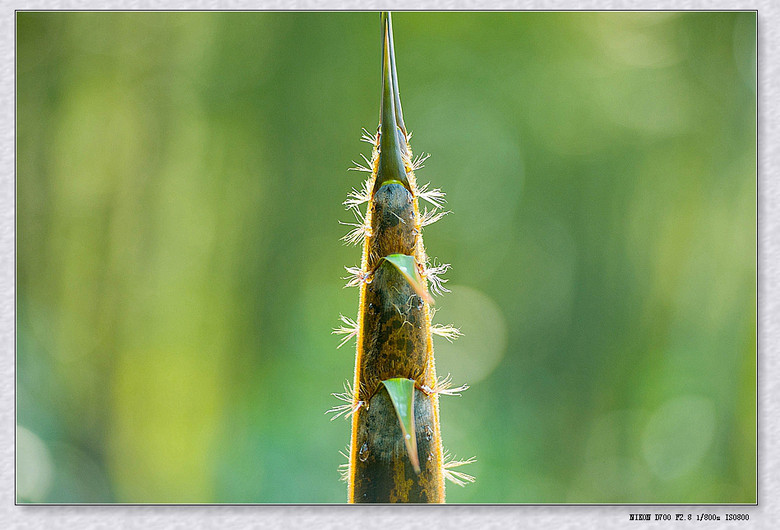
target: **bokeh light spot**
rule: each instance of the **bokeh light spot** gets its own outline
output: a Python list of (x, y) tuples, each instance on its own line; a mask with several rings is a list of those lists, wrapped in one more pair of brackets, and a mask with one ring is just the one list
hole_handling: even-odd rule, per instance
[(441, 298), (441, 308), (437, 313), (433, 323), (452, 324), (459, 328), (464, 335), (451, 343), (439, 338), (435, 343), (438, 372), (442, 374), (451, 373), (454, 383), (459, 384), (465, 382), (473, 384), (487, 377), (497, 366), (505, 353), (507, 344), (507, 331), (506, 320), (501, 310), (493, 300), (480, 291), (464, 286), (452, 286), (452, 292)]
[(649, 420), (644, 430), (642, 448), (645, 459), (655, 475), (663, 479), (674, 479), (683, 475), (693, 469), (700, 461), (712, 442), (716, 419), (714, 406), (711, 400), (700, 396), (681, 396), (670, 400), (656, 410)]
[(31, 431), (17, 424), (17, 470), (16, 474), (17, 480), (17, 499), (22, 502), (40, 502), (44, 501), (51, 485), (53, 472), (50, 452), (43, 441)]

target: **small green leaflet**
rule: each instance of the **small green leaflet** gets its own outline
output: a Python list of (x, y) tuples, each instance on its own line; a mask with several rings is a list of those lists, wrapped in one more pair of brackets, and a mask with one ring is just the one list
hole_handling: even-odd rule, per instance
[(391, 254), (383, 258), (390, 263), (402, 274), (418, 295), (422, 299), (430, 304), (435, 303), (428, 292), (418, 272), (414, 256), (402, 254)]
[(420, 469), (417, 451), (416, 436), (414, 422), (414, 408), (413, 410), (415, 382), (411, 379), (401, 378), (394, 378), (382, 381), (387, 390), (396, 411), (404, 438), (405, 443), (411, 462), (416, 473), (420, 474)]

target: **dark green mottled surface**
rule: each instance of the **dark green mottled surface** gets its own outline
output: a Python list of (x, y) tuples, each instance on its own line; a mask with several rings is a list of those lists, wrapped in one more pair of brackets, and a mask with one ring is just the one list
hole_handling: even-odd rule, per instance
[(416, 389), (414, 403), (417, 446), (421, 472), (416, 474), (409, 459), (395, 411), (385, 388), (381, 387), (371, 400), (368, 410), (359, 411), (358, 455), (355, 476), (360, 478), (354, 486), (354, 498), (356, 503), (386, 503), (390, 502), (427, 503), (443, 502), (443, 479), (440, 467), (436, 465), (435, 450), (435, 423), (433, 415), (433, 398)]

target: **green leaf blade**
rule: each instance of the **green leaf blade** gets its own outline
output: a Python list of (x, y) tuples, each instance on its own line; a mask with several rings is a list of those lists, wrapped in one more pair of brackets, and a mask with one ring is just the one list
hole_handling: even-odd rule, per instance
[(420, 474), (419, 458), (418, 460), (416, 437), (414, 421), (414, 397), (415, 383), (413, 379), (399, 378), (394, 378), (383, 381), (382, 382), (387, 390), (397, 414), (407, 450), (413, 467), (416, 473)]
[(419, 274), (414, 256), (402, 254), (391, 254), (383, 258), (390, 263), (401, 273), (418, 295), (422, 299), (430, 304), (433, 304), (433, 300), (424, 284), (422, 279)]

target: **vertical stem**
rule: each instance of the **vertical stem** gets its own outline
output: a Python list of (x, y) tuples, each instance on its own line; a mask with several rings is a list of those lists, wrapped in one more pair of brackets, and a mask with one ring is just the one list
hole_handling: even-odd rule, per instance
[[(383, 13), (381, 122), (373, 161), (373, 171), (368, 188), (371, 192), (366, 218), (370, 231), (364, 242), (362, 271), (366, 279), (361, 285), (354, 387), (356, 404), (362, 403), (353, 416), (350, 457), (349, 502), (395, 502), (444, 503), (444, 477), (437, 394), (431, 390), (437, 385), (431, 336), (429, 306), (398, 269), (384, 258), (392, 254), (412, 255), (416, 267), (421, 271), (426, 261), (420, 230), (421, 224), (416, 185), (410, 162), (411, 151), (401, 115), (390, 16)], [(383, 381), (399, 378), (414, 380), (412, 404), (414, 432), (408, 433), (416, 439), (416, 454), (410, 454), (415, 445), (405, 438), (394, 403)]]

